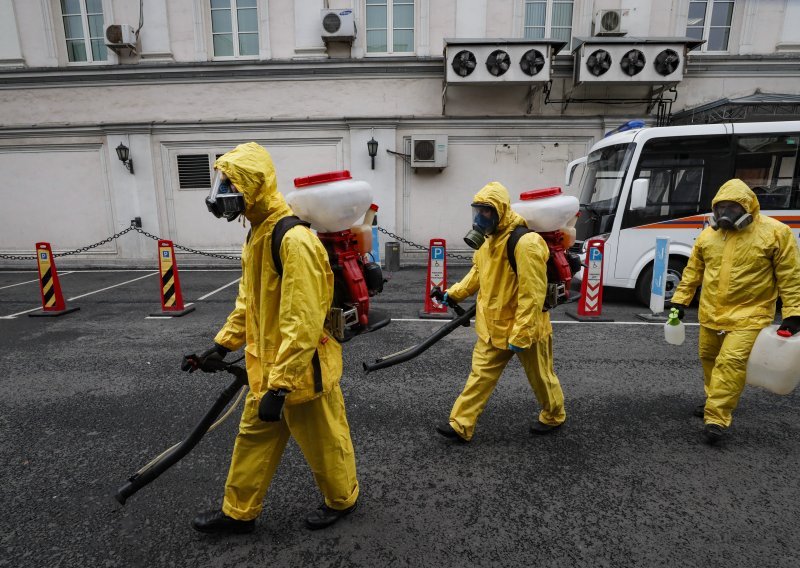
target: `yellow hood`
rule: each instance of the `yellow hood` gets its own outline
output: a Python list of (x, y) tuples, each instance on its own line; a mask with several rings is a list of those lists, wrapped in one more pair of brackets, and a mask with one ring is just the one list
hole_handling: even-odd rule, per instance
[(497, 211), (499, 220), (497, 229), (491, 236), (502, 234), (508, 228), (513, 228), (521, 224), (526, 224), (523, 218), (511, 209), (511, 202), (509, 192), (503, 185), (498, 182), (490, 182), (481, 189), (474, 197), (473, 204), (482, 204), (491, 206)]
[(273, 223), (292, 212), (282, 195), (278, 191), (275, 169), (270, 154), (261, 146), (253, 141), (238, 146), (215, 161), (214, 168), (223, 172), (243, 195), (245, 202), (245, 216), (254, 226), (270, 218)]
[(731, 179), (723, 184), (714, 198), (712, 202), (712, 207), (722, 201), (733, 201), (739, 204), (749, 213), (755, 217), (760, 211), (760, 206), (756, 196), (752, 190), (745, 183), (739, 179)]

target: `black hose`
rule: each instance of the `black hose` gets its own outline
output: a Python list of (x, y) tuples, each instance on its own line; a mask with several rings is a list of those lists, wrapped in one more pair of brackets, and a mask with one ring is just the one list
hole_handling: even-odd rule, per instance
[(377, 359), (374, 364), (363, 362), (362, 365), (366, 373), (395, 365), (409, 360), (421, 354), (434, 344), (449, 334), (457, 328), (464, 325), (468, 326), (470, 319), (476, 314), (476, 304), (465, 310), (457, 309), (458, 316), (440, 328), (433, 334), (421, 343), (394, 354)]
[(127, 499), (157, 478), (191, 451), (199, 442), (217, 418), (242, 387), (247, 385), (247, 374), (245, 368), (231, 365), (226, 367), (227, 371), (235, 375), (236, 379), (224, 389), (214, 404), (185, 440), (144, 470), (138, 472), (131, 476), (127, 482), (116, 491), (115, 498), (120, 504), (124, 505)]

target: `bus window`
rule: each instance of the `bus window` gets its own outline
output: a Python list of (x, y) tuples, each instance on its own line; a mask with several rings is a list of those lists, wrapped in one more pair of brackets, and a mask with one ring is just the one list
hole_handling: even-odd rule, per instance
[(800, 174), (798, 174), (798, 146), (800, 146), (800, 134), (761, 134), (739, 136), (736, 141), (735, 176), (745, 182), (755, 193), (762, 209), (769, 210), (795, 209), (800, 207)]
[(632, 143), (608, 146), (594, 151), (588, 155), (582, 181), (580, 200), (582, 213), (575, 227), (579, 242), (596, 235), (609, 232), (613, 224), (621, 190), (635, 147)]
[(650, 140), (644, 145), (634, 179), (644, 178), (649, 180), (646, 208), (633, 211), (626, 207), (622, 225), (622, 229), (705, 213), (710, 210), (710, 203), (719, 187), (731, 177), (732, 170), (730, 156), (730, 137), (724, 135), (687, 138), (666, 138)]

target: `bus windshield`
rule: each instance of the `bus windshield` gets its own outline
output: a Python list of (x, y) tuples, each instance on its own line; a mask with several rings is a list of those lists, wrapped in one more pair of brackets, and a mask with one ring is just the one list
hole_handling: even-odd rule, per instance
[(586, 167), (581, 192), (581, 205), (593, 213), (602, 215), (615, 213), (623, 181), (632, 156), (635, 144), (631, 143), (625, 143), (609, 146), (592, 152), (587, 156)]

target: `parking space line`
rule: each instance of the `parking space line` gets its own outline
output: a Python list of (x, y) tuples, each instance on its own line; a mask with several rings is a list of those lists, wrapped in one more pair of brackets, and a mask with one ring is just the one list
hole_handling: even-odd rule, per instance
[[(0, 290), (26, 284), (34, 283), (38, 283), (39, 281), (38, 279), (34, 279), (36, 280), (27, 281), (0, 287)], [(61, 272), (60, 271), (59, 276), (61, 276), (74, 273), (74, 271), (68, 271), (66, 272)]]
[[(75, 296), (67, 299), (68, 302), (98, 293), (121, 286), (158, 274), (158, 272), (153, 272), (143, 276), (123, 282), (81, 295)], [(4, 316), (0, 316), (0, 319), (13, 319), (17, 316), (43, 309), (40, 307), (35, 308)]]
[(197, 299), (199, 300), (196, 301), (201, 301), (237, 283), (241, 280), (241, 277), (233, 281)]
[(159, 274), (159, 272), (153, 272), (143, 276), (130, 280), (87, 293), (69, 298), (68, 297), (67, 301), (71, 301), (98, 293), (121, 286), (155, 275)]
[[(606, 325), (630, 325), (653, 326), (663, 326), (665, 322), (643, 322), (632, 321), (628, 322), (624, 321), (604, 322), (596, 321), (598, 322), (585, 322), (569, 320), (552, 320), (551, 324), (575, 324)], [(434, 319), (404, 318), (392, 318), (391, 322), (419, 322), (439, 324), (444, 324), (450, 320)], [(684, 323), (685, 326), (699, 326), (699, 323)], [(470, 320), (471, 324), (475, 322), (475, 320)]]

